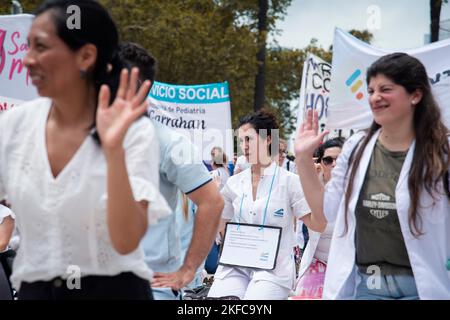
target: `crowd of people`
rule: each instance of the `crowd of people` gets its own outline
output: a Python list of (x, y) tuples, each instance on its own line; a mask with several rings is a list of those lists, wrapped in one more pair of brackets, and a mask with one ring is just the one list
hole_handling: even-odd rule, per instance
[[(366, 78), (373, 121), (371, 127), (348, 138), (325, 139), (329, 131), (319, 132), (317, 112), (309, 109), (295, 139), (294, 154), (288, 155), (286, 142), (278, 137), (278, 120), (274, 114), (264, 109), (241, 118), (238, 125), (238, 145), (243, 154), (231, 163), (220, 146), (211, 149), (210, 171), (203, 163), (181, 162), (175, 159), (181, 148), (188, 154), (196, 148), (185, 136), (146, 117), (146, 97), (156, 75), (156, 61), (140, 44), (120, 42), (116, 25), (106, 9), (95, 0), (78, 0), (82, 28), (68, 29), (65, 23), (71, 0), (45, 0), (37, 10), (28, 35), (29, 48), (24, 61), (40, 97), (0, 115), (0, 249), (1, 253), (0, 296), (5, 299), (113, 299), (170, 300), (183, 299), (188, 291), (201, 289), (203, 299), (285, 300), (290, 299), (450, 299), (450, 254), (449, 129), (444, 125), (424, 66), (418, 59), (403, 53), (385, 55), (374, 62), (367, 71)], [(233, 260), (228, 253), (231, 249), (240, 259)], [(212, 279), (212, 285), (204, 283), (205, 278)]]

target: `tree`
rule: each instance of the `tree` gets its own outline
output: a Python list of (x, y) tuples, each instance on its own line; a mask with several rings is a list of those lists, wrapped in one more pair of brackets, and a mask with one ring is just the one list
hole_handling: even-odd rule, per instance
[(441, 10), (443, 3), (448, 3), (448, 0), (430, 0), (430, 42), (435, 42), (439, 40), (440, 20)]
[(257, 60), (258, 66), (258, 70), (255, 80), (254, 107), (255, 112), (260, 109), (264, 106), (265, 98), (265, 88), (266, 50), (267, 26), (268, 0), (259, 0), (258, 25), (258, 39), (257, 43), (258, 47)]
[[(30, 13), (34, 11), (37, 7), (38, 5), (42, 3), (42, 0), (20, 0), (20, 4), (22, 5), (24, 13)], [(2, 0), (0, 4), (0, 15), (6, 15), (11, 14), (11, 1), (9, 0)]]
[(256, 58), (256, 35), (251, 26), (235, 23), (236, 13), (209, 0), (162, 1), (154, 0), (114, 0), (103, 0), (102, 2), (111, 9), (112, 14), (118, 25), (122, 40), (137, 42), (142, 45), (158, 59), (158, 66), (157, 81), (178, 84), (197, 84), (228, 81), (232, 106), (232, 114), (235, 124), (239, 117), (251, 111), (253, 102), (254, 79), (257, 69)]
[(431, 19), (430, 28), (431, 42), (435, 42), (439, 40), (439, 35), (440, 17), (442, 4), (442, 0), (430, 0), (430, 21)]
[[(158, 61), (157, 81), (178, 84), (197, 84), (228, 81), (230, 93), (234, 128), (240, 117), (253, 111), (255, 80), (258, 68), (257, 56), (258, 48), (258, 2), (252, 0), (100, 0), (110, 11), (118, 26), (122, 40), (136, 42), (144, 46)], [(267, 44), (266, 60), (265, 99), (264, 106), (277, 114), (281, 124), (282, 134), (292, 132), (296, 114), (291, 112), (291, 102), (298, 99), (303, 64), (308, 50), (331, 62), (331, 53), (313, 43), (303, 50), (281, 48), (275, 44)], [(291, 0), (271, 0), (267, 15), (267, 33), (276, 33), (275, 23), (285, 15)], [(42, 0), (21, 0), (25, 12), (32, 12)], [(0, 8), (6, 10), (2, 13), (9, 13), (9, 4)]]
[(366, 30), (362, 30), (362, 31), (354, 29), (352, 29), (348, 32), (360, 40), (365, 42), (369, 44), (371, 43), (373, 39), (373, 35), (370, 31)]

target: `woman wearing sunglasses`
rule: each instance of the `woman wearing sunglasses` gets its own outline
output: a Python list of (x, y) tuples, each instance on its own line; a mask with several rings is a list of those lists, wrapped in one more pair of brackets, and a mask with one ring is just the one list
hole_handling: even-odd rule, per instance
[(449, 131), (442, 121), (440, 110), (433, 96), (426, 69), (419, 60), (404, 53), (395, 53), (381, 57), (368, 68), (366, 77), (370, 105), (374, 121), (368, 131), (355, 134), (346, 142), (329, 181), (324, 188), (315, 174), (311, 158), (327, 132), (318, 134), (317, 114), (309, 112), (298, 134), (295, 147), (298, 171), (307, 201), (312, 211), (312, 229), (320, 231), (329, 223), (335, 223), (328, 261), (323, 297), (327, 299), (378, 299), (382, 300), (407, 299), (450, 299), (450, 202), (445, 192), (449, 182)]
[[(309, 239), (302, 256), (296, 288), (295, 292), (296, 296), (292, 298), (296, 300), (305, 299), (321, 299), (323, 290), (324, 279), (334, 224), (329, 223), (326, 228), (322, 233), (309, 230)], [(336, 160), (341, 152), (344, 142), (344, 138), (336, 138), (325, 141), (316, 151), (317, 157), (317, 165), (319, 168), (318, 175), (324, 185), (330, 180), (332, 171), (336, 164)]]
[(318, 156), (317, 163), (320, 167), (320, 177), (325, 185), (331, 178), (331, 173), (336, 164), (337, 159), (342, 150), (342, 147), (344, 143), (345, 139), (338, 137), (340, 138), (335, 138), (328, 140), (318, 148), (317, 153)]

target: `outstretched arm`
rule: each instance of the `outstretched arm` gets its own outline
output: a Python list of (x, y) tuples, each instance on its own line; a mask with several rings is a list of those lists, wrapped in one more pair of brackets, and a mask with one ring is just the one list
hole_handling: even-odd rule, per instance
[(129, 79), (127, 70), (122, 71), (119, 88), (113, 104), (109, 107), (110, 92), (108, 86), (102, 86), (99, 95), (99, 104), (97, 112), (97, 127), (107, 164), (107, 191), (108, 195), (107, 206), (107, 222), (112, 243), (117, 252), (121, 254), (128, 254), (137, 248), (148, 227), (147, 218), (148, 201), (136, 202), (133, 195), (129, 177), (127, 172), (123, 142), (128, 129), (135, 120), (146, 111), (147, 105), (145, 98), (150, 86), (149, 81), (144, 82), (138, 92), (137, 87), (138, 69), (134, 68)]
[(217, 187), (212, 180), (198, 189), (188, 194), (188, 197), (198, 206), (194, 227), (192, 239), (183, 264), (179, 270), (173, 273), (155, 273), (154, 278), (152, 282), (152, 286), (157, 287), (170, 287), (176, 291), (184, 287), (192, 281), (195, 275), (197, 269), (205, 259), (211, 249), (214, 240), (217, 234), (219, 222), (224, 205), (223, 199), (219, 192)]
[(307, 116), (300, 129), (295, 142), (295, 150), (297, 170), (306, 200), (311, 210), (311, 214), (306, 215), (302, 219), (306, 226), (316, 232), (323, 232), (327, 224), (323, 209), (324, 191), (324, 187), (319, 178), (313, 160), (314, 151), (319, 147), (328, 131), (318, 134), (318, 116), (316, 111), (308, 110)]

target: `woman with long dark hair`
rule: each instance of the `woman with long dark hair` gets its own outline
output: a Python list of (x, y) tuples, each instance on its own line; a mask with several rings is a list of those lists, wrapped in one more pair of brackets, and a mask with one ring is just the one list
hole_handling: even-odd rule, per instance
[(318, 134), (317, 118), (310, 111), (298, 135), (295, 148), (300, 179), (315, 222), (312, 226), (320, 231), (327, 222), (335, 222), (324, 289), (324, 298), (339, 299), (450, 299), (450, 289), (450, 202), (445, 191), (445, 186), (448, 182), (449, 158), (449, 131), (442, 122), (439, 108), (433, 96), (425, 68), (419, 60), (404, 53), (394, 53), (382, 57), (373, 63), (367, 71), (367, 80), (370, 106), (375, 120), (368, 131), (355, 134), (345, 144), (329, 182), (324, 188), (317, 177), (311, 160), (314, 151), (328, 132)]

